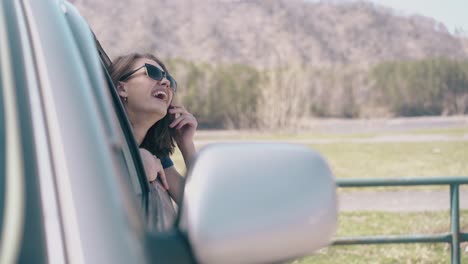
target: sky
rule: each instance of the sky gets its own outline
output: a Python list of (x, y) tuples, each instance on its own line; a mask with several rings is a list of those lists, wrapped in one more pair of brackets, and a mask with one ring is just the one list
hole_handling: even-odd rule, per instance
[(462, 30), (465, 34), (468, 33), (468, 0), (367, 0), (369, 1), (377, 3), (384, 6), (390, 7), (405, 14), (419, 14), (433, 18), (445, 24), (449, 31), (453, 32), (457, 29)]

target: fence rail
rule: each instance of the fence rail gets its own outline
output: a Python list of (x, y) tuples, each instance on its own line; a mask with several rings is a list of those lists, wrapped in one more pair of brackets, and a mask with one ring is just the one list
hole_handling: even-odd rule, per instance
[(338, 246), (338, 245), (379, 244), (412, 243), (449, 243), (451, 247), (451, 264), (460, 264), (460, 244), (468, 240), (468, 233), (462, 233), (460, 229), (460, 196), (459, 189), (460, 185), (468, 185), (468, 177), (419, 177), (415, 178), (394, 178), (372, 179), (337, 179), (337, 186), (341, 188), (362, 187), (379, 187), (402, 186), (450, 185), (450, 221), (451, 223), (450, 232), (432, 235), (417, 234), (385, 236), (365, 236), (339, 237), (334, 240), (333, 245)]

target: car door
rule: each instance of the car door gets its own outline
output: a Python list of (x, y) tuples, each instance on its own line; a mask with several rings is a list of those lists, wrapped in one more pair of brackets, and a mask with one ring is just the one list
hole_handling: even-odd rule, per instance
[[(159, 182), (152, 185), (148, 184), (143, 166), (141, 161), (137, 144), (134, 138), (132, 130), (121, 102), (112, 82), (107, 70), (110, 65), (111, 61), (95, 36), (96, 48), (90, 46), (89, 39), (90, 28), (71, 3), (66, 3), (67, 8), (66, 17), (69, 23), (70, 28), (75, 37), (76, 42), (80, 48), (81, 56), (89, 63), (85, 63), (89, 76), (93, 79), (96, 84), (100, 83), (101, 85), (96, 85), (94, 91), (102, 112), (106, 113), (109, 120), (108, 125), (109, 135), (117, 142), (122, 142), (114, 147), (115, 154), (118, 158), (118, 164), (128, 179), (136, 197), (139, 201), (140, 207), (146, 218), (147, 227), (151, 230), (167, 231), (172, 227), (175, 220), (175, 213), (168, 193)], [(95, 58), (98, 53), (101, 61), (99, 70), (90, 62)], [(112, 98), (110, 104), (108, 98)]]
[[(73, 7), (62, 1), (46, 1), (21, 0), (0, 2), (0, 161), (0, 224), (1, 230), (0, 263), (74, 263), (116, 263), (145, 262), (147, 258), (145, 239), (146, 230), (145, 215), (140, 209), (146, 191), (127, 174), (133, 173), (139, 177), (133, 162), (124, 163), (130, 155), (127, 142), (119, 132), (117, 118), (112, 110), (110, 96), (105, 88), (105, 81), (92, 35), (86, 23), (75, 14)], [(67, 19), (72, 16), (76, 19)]]
[[(18, 8), (18, 4), (13, 1), (1, 1), (0, 7), (0, 146), (0, 263), (12, 263), (15, 259), (19, 262), (29, 262), (44, 263), (47, 259), (47, 245), (55, 245), (59, 251), (61, 244), (57, 237), (46, 235), (46, 231), (55, 230), (41, 217), (46, 212), (40, 207), (39, 164), (35, 154), (43, 141), (39, 138), (33, 142), (35, 135), (32, 122), (34, 116), (32, 111), (34, 107), (29, 104), (30, 88), (38, 86), (31, 68), (32, 58), (29, 52), (30, 47), (24, 25), (22, 20), (24, 15)], [(47, 160), (49, 158), (45, 155), (40, 158)]]

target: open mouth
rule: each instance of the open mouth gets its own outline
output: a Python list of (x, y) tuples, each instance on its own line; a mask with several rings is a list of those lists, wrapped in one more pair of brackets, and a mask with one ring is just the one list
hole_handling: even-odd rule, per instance
[(161, 90), (158, 90), (154, 92), (153, 91), (152, 96), (161, 100), (167, 100), (168, 96), (165, 92)]

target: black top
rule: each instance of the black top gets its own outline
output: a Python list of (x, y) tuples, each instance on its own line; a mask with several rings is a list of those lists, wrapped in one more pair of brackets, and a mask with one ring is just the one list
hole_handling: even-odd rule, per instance
[(159, 158), (163, 167), (163, 169), (169, 168), (170, 167), (174, 165), (173, 161), (171, 160), (169, 156), (167, 156)]

